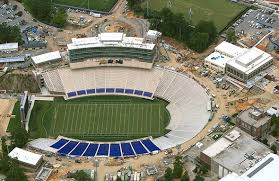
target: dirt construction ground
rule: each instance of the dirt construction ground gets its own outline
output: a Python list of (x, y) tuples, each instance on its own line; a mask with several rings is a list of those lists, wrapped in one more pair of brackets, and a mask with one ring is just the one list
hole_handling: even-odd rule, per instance
[(11, 115), (16, 101), (15, 99), (0, 99), (0, 136), (4, 136), (6, 133), (6, 129), (7, 129), (10, 118)]

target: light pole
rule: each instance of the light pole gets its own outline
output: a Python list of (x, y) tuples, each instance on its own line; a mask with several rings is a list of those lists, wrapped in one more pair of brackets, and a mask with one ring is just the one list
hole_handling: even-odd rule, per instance
[(98, 179), (97, 174), (97, 169), (99, 165), (99, 160), (97, 159), (94, 160), (95, 168), (95, 181), (99, 180)]

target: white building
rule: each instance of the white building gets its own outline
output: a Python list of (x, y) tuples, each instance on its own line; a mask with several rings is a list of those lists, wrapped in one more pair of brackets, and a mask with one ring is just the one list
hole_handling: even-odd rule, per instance
[(217, 174), (218, 178), (222, 178), (231, 173), (235, 173), (240, 175), (247, 171), (251, 167), (255, 165), (272, 151), (265, 145), (261, 143), (254, 140), (252, 136), (237, 127), (230, 131), (211, 145), (203, 150), (200, 154), (200, 158), (202, 162), (210, 167), (211, 171)]
[(278, 155), (272, 154), (270, 154), (268, 155), (249, 169), (243, 174), (240, 176), (235, 173), (231, 173), (226, 176), (219, 181), (266, 181), (264, 180), (273, 181), (278, 181), (279, 160), (279, 159)]
[(228, 62), (233, 58), (239, 55), (244, 52), (244, 49), (235, 45), (232, 44), (225, 41), (224, 41), (221, 43), (214, 49), (215, 51), (207, 57), (205, 59), (205, 65), (211, 69), (217, 72), (220, 72), (225, 73), (225, 69), (227, 62)]
[(232, 44), (224, 41), (216, 47), (214, 52), (205, 58), (205, 65), (211, 69), (220, 72), (225, 73), (230, 76), (238, 80), (245, 82), (267, 68), (272, 65), (272, 61), (273, 57), (269, 54), (255, 47), (248, 49), (239, 47)]
[(20, 148), (16, 147), (8, 154), (9, 157), (14, 159), (16, 160), (25, 166), (26, 166), (30, 168), (37, 169), (41, 164), (43, 160), (43, 156), (42, 155), (33, 153)]
[(0, 52), (11, 52), (18, 51), (18, 43), (7, 43), (3, 44), (0, 44)]
[(57, 61), (61, 60), (61, 56), (59, 51), (53, 51), (55, 52), (51, 52), (43, 54), (37, 56), (31, 57), (32, 60), (34, 65), (37, 66), (41, 65), (42, 64), (50, 64)]

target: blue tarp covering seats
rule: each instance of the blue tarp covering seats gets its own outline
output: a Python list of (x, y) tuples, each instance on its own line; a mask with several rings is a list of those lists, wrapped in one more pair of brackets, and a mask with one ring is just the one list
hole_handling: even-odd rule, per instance
[(143, 93), (143, 91), (137, 90), (135, 90), (134, 94), (138, 95), (142, 95)]
[(134, 90), (132, 89), (125, 89), (125, 93), (129, 94), (133, 94)]
[(96, 93), (105, 93), (105, 88), (98, 88), (97, 90), (96, 88)]
[(70, 151), (71, 153), (72, 149), (76, 148), (74, 147), (80, 142), (72, 141), (69, 142), (62, 148), (57, 152), (63, 155), (67, 155)]
[(152, 97), (152, 93), (148, 92), (144, 92), (144, 94), (143, 95), (147, 97)]
[(121, 154), (120, 145), (118, 144), (110, 144), (110, 157), (121, 157), (122, 155)]
[(69, 140), (63, 139), (61, 139), (52, 145), (51, 146), (52, 148), (59, 149), (66, 144)]
[(121, 143), (121, 145), (123, 156), (134, 156), (135, 155), (133, 150), (130, 144), (131, 143)]
[(160, 149), (149, 139), (145, 139), (147, 140), (143, 140), (141, 141), (147, 149), (151, 152), (155, 151), (159, 151)]
[(96, 153), (99, 146), (99, 144), (90, 144), (84, 153), (83, 156), (92, 157), (94, 157)]
[(132, 146), (134, 149), (137, 155), (138, 154), (145, 154), (149, 153), (144, 147), (141, 143), (140, 141), (133, 141), (135, 142), (131, 142)]
[(109, 144), (100, 144), (97, 154), (97, 156), (108, 156), (109, 148)]
[(84, 90), (81, 90), (77, 91), (77, 94), (80, 95), (85, 95), (86, 93), (86, 91)]
[(87, 89), (86, 92), (87, 90), (87, 94), (94, 94), (95, 93), (95, 89)]
[(124, 93), (124, 89), (122, 88), (116, 88), (116, 93)]
[(71, 92), (67, 93), (68, 97), (73, 97), (77, 95), (76, 92)]
[(109, 93), (114, 93), (114, 88), (106, 88), (106, 92)]
[(77, 156), (81, 156), (83, 152), (84, 152), (87, 147), (89, 143), (81, 143), (69, 154), (72, 155)]

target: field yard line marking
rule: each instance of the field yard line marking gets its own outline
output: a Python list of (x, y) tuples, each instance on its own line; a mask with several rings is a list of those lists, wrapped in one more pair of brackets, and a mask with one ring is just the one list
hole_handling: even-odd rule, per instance
[[(54, 134), (54, 130), (56, 126), (56, 121), (55, 117), (56, 119), (57, 108), (55, 104), (54, 105), (55, 108), (54, 111), (53, 119), (54, 117), (54, 122), (52, 122), (51, 131), (53, 136)], [(59, 106), (59, 105), (58, 104), (58, 106)]]
[[(119, 115), (120, 113), (119, 117), (119, 121), (121, 124), (118, 125), (118, 130), (117, 127), (117, 122), (115, 126), (116, 129), (115, 129), (119, 135), (120, 131), (120, 128), (122, 124), (122, 119), (121, 121), (122, 114), (120, 112)], [(122, 105), (124, 104), (120, 104), (120, 110), (122, 110)], [(125, 110), (125, 106), (124, 109), (124, 111), (126, 114)]]
[[(113, 118), (114, 110), (114, 106), (112, 106), (111, 114), (110, 119), (110, 134), (113, 134), (114, 133), (113, 126)], [(117, 107), (117, 104), (116, 105)]]
[(77, 111), (78, 113), (77, 109), (79, 109), (75, 106), (77, 105), (74, 105), (74, 109), (72, 118), (74, 119), (71, 119), (71, 126), (69, 131), (72, 132), (73, 132), (72, 129), (76, 115), (79, 115), (75, 112)]
[[(96, 133), (99, 134), (99, 123), (100, 125), (99, 112), (100, 112), (99, 109), (100, 108), (101, 110), (100, 106), (101, 105), (97, 106), (96, 107), (96, 116), (97, 126)], [(97, 103), (96, 105), (98, 105)]]
[(84, 113), (85, 107), (84, 109), (85, 105), (83, 104), (81, 104), (82, 109), (81, 112), (81, 121), (78, 121), (79, 125), (78, 133), (79, 132), (80, 134), (80, 130), (82, 125), (84, 121)]
[(64, 129), (66, 126), (66, 130), (68, 130), (69, 122), (68, 118), (67, 120), (69, 114), (68, 113), (67, 115), (68, 109), (71, 114), (70, 109), (71, 111), (71, 105), (66, 104), (64, 105), (65, 109), (65, 115), (63, 116), (62, 129), (62, 133), (64, 133)]
[(87, 132), (86, 130), (88, 136), (89, 134), (89, 133), (91, 126), (92, 118), (91, 120), (92, 114), (92, 106), (93, 108), (92, 103), (89, 107), (89, 112), (90, 110), (89, 116), (88, 120), (89, 119), (88, 127), (87, 128)]
[(81, 132), (83, 135), (84, 137), (85, 133), (85, 125), (89, 126), (88, 125), (88, 116), (87, 118), (88, 106), (90, 105), (86, 104), (85, 105), (86, 109), (85, 107), (85, 124), (82, 124), (81, 127)]
[(82, 114), (80, 108), (81, 110), (83, 105), (82, 104), (78, 104), (77, 119), (72, 121), (75, 123), (74, 132), (75, 133), (77, 133), (78, 129), (78, 123), (82, 122)]

